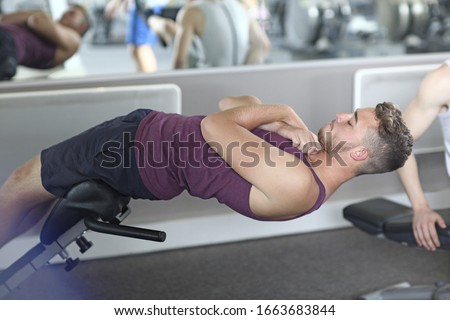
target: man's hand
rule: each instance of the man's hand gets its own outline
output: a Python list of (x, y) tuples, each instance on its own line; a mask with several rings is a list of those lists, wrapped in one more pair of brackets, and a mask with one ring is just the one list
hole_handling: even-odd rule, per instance
[[(259, 128), (276, 133), (283, 137), (292, 141), (293, 146), (305, 153), (311, 154), (316, 153), (322, 149), (320, 144), (316, 135), (310, 131), (305, 124), (293, 110), (289, 108), (291, 110), (283, 121), (276, 121), (259, 126)], [(254, 96), (229, 96), (219, 100), (219, 109), (223, 111), (246, 105), (263, 105), (260, 99)]]
[(436, 225), (441, 228), (446, 228), (445, 222), (441, 216), (436, 212), (429, 208), (423, 208), (425, 209), (415, 210), (413, 221), (413, 230), (415, 238), (419, 246), (423, 247), (428, 250), (435, 251), (440, 245), (439, 239), (437, 234)]
[(321, 150), (321, 146), (316, 135), (310, 131), (306, 128), (301, 127), (297, 127), (286, 124), (281, 124), (277, 131), (279, 135), (292, 141), (292, 145), (300, 150), (306, 154), (312, 154), (316, 153)]

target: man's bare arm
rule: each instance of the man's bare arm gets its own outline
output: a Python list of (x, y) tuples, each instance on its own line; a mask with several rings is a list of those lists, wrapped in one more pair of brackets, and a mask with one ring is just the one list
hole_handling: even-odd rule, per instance
[[(316, 135), (310, 131), (302, 119), (298, 117), (295, 123), (290, 124), (280, 121), (276, 121), (259, 126), (259, 128), (276, 133), (292, 141), (294, 146), (305, 152), (316, 152), (321, 149), (321, 148)], [(219, 109), (223, 111), (241, 106), (256, 105), (263, 105), (262, 101), (258, 98), (254, 96), (229, 96), (219, 100)], [(306, 150), (302, 147), (308, 148)]]
[(299, 118), (289, 106), (283, 105), (252, 105), (233, 108), (207, 116), (203, 120), (201, 126), (203, 137), (237, 173), (253, 185), (250, 197), (250, 207), (255, 214), (276, 219), (286, 219), (310, 208), (315, 201), (314, 192), (318, 192), (317, 185), (312, 183), (314, 179), (309, 169), (303, 165), (292, 166), (299, 161), (294, 155), (287, 153), (280, 153), (279, 149), (270, 145), (249, 131), (265, 124), (278, 121), (287, 123), (291, 125), (298, 124)]
[(5, 23), (15, 24), (22, 25), (26, 25), (27, 23), (28, 18), (32, 15), (37, 13), (41, 11), (18, 11), (20, 12), (16, 12), (7, 14), (1, 14), (0, 17), (0, 22)]
[(54, 44), (56, 45), (55, 65), (62, 63), (74, 54), (79, 48), (81, 41), (81, 37), (76, 31), (62, 25), (53, 20), (49, 15), (43, 12), (37, 12), (29, 17), (27, 21), (27, 26), (32, 30)]

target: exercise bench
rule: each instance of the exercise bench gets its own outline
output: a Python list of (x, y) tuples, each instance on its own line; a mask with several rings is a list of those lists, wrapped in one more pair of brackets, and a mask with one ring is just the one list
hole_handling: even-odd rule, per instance
[(166, 238), (166, 232), (121, 225), (122, 221), (131, 213), (129, 206), (130, 198), (122, 195), (106, 184), (98, 180), (87, 180), (75, 186), (62, 198), (57, 200), (43, 226), (40, 233), (40, 242), (12, 264), (6, 269), (0, 273), (0, 298), (5, 296), (17, 287), (26, 279), (43, 266), (48, 264), (55, 256), (59, 255), (66, 262), (65, 271), (71, 271), (79, 262), (79, 258), (74, 259), (70, 257), (66, 249), (73, 241), (77, 244), (82, 255), (94, 244), (83, 236), (87, 230), (107, 234), (160, 242), (164, 242)]
[[(377, 237), (391, 240), (406, 246), (414, 247), (418, 246), (413, 233), (412, 224), (413, 212), (411, 208), (383, 198), (375, 198), (346, 206), (343, 210), (344, 218), (351, 222), (354, 226), (368, 233)], [(442, 283), (437, 283), (433, 285), (429, 285), (413, 286), (407, 282), (403, 282), (368, 294), (363, 295), (358, 298), (368, 300), (372, 299), (379, 300), (426, 300), (431, 299), (450, 300), (450, 284)], [(448, 227), (444, 229), (437, 228), (440, 244), (439, 250), (443, 250), (450, 251), (450, 209), (435, 210), (441, 214)]]

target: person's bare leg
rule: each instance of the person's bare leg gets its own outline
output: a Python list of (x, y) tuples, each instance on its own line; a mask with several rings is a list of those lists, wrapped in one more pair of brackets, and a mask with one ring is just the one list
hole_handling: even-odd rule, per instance
[(130, 46), (131, 53), (136, 63), (138, 72), (151, 73), (157, 71), (157, 61), (152, 48), (148, 45), (143, 45), (139, 46)]
[(177, 29), (175, 21), (155, 15), (153, 15), (148, 18), (147, 22), (151, 29), (168, 44), (170, 44), (174, 38), (176, 34), (176, 29)]
[(0, 188), (0, 248), (8, 242), (22, 233), (31, 227), (41, 219), (47, 212), (50, 206), (56, 198), (55, 196), (46, 191), (41, 182), (41, 168), (40, 155), (37, 155), (22, 166), (15, 170), (8, 178)]

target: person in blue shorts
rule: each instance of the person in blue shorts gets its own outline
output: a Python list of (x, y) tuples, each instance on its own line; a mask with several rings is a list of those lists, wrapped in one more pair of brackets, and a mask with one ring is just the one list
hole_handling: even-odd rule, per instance
[(128, 10), (128, 29), (126, 38), (126, 42), (129, 46), (130, 52), (136, 64), (136, 68), (138, 72), (151, 73), (157, 71), (157, 61), (152, 46), (158, 41), (158, 37), (148, 26), (145, 20), (145, 18), (136, 5), (133, 0), (110, 0), (105, 8), (105, 14), (108, 19), (113, 19), (118, 10), (122, 7), (126, 6)]

